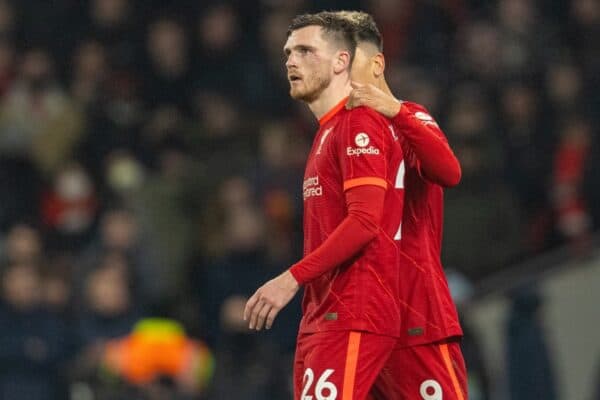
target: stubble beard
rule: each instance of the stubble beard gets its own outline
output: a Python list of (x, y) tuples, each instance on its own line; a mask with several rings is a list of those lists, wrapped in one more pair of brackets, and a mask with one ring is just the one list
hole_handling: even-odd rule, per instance
[(293, 99), (298, 100), (305, 102), (309, 104), (313, 102), (318, 99), (323, 91), (328, 87), (331, 82), (331, 77), (324, 74), (320, 75), (315, 73), (313, 76), (306, 80), (304, 86), (306, 89), (304, 90), (294, 89), (293, 85), (290, 89), (290, 95)]

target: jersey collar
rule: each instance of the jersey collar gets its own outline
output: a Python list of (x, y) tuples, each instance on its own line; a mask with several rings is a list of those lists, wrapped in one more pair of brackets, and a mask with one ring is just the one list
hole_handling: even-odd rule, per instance
[(319, 119), (319, 125), (322, 126), (327, 122), (344, 107), (349, 97), (345, 97), (336, 105), (331, 109), (324, 115)]

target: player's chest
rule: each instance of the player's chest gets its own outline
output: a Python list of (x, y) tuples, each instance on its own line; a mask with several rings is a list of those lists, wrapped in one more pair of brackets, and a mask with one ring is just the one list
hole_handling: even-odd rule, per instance
[(328, 197), (340, 191), (342, 187), (342, 183), (339, 166), (336, 160), (334, 139), (335, 131), (335, 124), (332, 124), (319, 130), (315, 136), (312, 147), (307, 160), (304, 177), (303, 186), (303, 196), (305, 201), (315, 200), (318, 198)]

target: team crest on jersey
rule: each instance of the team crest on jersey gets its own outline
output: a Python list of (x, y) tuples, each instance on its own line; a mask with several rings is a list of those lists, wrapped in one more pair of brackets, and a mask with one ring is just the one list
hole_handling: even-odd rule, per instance
[(334, 129), (332, 128), (327, 128), (323, 133), (320, 140), (319, 146), (316, 152), (316, 154), (321, 154), (321, 151), (324, 143), (328, 136), (331, 132)]
[(366, 133), (362, 132), (360, 133), (358, 133), (355, 137), (355, 142), (357, 146), (363, 148), (369, 145), (370, 140), (369, 136)]

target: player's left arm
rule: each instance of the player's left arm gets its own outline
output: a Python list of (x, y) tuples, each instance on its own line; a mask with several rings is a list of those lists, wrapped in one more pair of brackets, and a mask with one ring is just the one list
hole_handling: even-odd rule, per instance
[(399, 100), (370, 84), (364, 85), (357, 83), (353, 83), (354, 88), (347, 103), (349, 108), (361, 106), (367, 106), (387, 117), (390, 118), (395, 128), (402, 134), (417, 157), (420, 171), (424, 177), (432, 182), (445, 187), (451, 187), (457, 185), (461, 177), (461, 170), (459, 162), (450, 147), (441, 129), (426, 109), (413, 103), (405, 103)]

